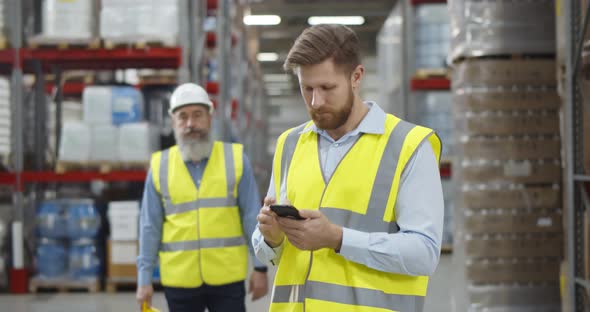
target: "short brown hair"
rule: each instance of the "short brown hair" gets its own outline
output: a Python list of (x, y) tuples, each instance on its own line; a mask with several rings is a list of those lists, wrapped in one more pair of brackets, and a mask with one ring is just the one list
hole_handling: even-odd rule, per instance
[(345, 70), (347, 73), (351, 73), (360, 63), (360, 44), (357, 36), (352, 29), (343, 25), (319, 24), (308, 28), (303, 31), (301, 35), (297, 38), (288, 54), (287, 58), (283, 66), (285, 70), (293, 70), (300, 66), (320, 64), (331, 57), (335, 64)]

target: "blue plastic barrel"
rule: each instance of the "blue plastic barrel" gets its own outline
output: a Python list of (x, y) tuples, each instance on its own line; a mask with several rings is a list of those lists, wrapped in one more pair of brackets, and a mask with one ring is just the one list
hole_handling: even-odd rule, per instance
[(96, 245), (95, 241), (88, 239), (82, 239), (72, 242), (69, 251), (69, 273), (71, 278), (79, 280), (84, 279), (98, 278), (100, 271), (100, 260), (98, 256)]
[(53, 278), (63, 276), (67, 273), (67, 264), (68, 260), (66, 248), (64, 243), (59, 241), (44, 238), (39, 241), (36, 252), (36, 260), (38, 273), (41, 278)]
[(65, 207), (62, 205), (61, 201), (55, 200), (49, 200), (43, 202), (38, 209), (36, 218), (37, 224), (37, 229), (40, 237), (44, 238), (59, 239), (68, 237), (67, 226), (67, 215)]
[(83, 199), (79, 200), (67, 200), (68, 218), (68, 235), (70, 239), (75, 240), (86, 238), (95, 238), (100, 228), (100, 216), (92, 200), (88, 199)]

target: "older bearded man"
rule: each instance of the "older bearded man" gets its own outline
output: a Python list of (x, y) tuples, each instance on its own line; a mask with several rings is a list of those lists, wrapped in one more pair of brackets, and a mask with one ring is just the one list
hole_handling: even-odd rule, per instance
[[(260, 201), (251, 166), (242, 145), (213, 141), (210, 134), (213, 106), (205, 90), (196, 84), (188, 83), (178, 87), (172, 94), (169, 113), (173, 121), (174, 132), (177, 145), (153, 155), (150, 170), (147, 177), (140, 215), (140, 250), (137, 262), (138, 272), (137, 300), (141, 307), (146, 301), (150, 305), (153, 292), (151, 277), (153, 269), (159, 254), (161, 279), (170, 312), (192, 311), (245, 311), (245, 290), (244, 281), (247, 275), (248, 247), (245, 237), (250, 237), (256, 226), (256, 217)], [(250, 280), (249, 290), (254, 301), (267, 293), (266, 267), (256, 260), (255, 267)]]

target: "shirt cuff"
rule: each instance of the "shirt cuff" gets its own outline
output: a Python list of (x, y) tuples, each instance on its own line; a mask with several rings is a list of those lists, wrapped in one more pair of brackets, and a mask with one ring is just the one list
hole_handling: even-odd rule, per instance
[(152, 283), (153, 270), (141, 270), (139, 271), (138, 272), (138, 286), (144, 286), (151, 285)]
[(343, 232), (342, 243), (340, 253), (346, 259), (354, 262), (363, 264), (369, 257), (369, 251), (368, 249), (370, 237), (369, 233), (359, 231), (343, 227)]

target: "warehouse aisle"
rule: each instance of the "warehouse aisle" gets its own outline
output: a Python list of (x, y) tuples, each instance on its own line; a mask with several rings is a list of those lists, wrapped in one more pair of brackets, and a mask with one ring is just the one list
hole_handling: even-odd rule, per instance
[[(68, 294), (50, 294), (18, 296), (4, 295), (0, 295), (0, 303), (1, 311), (19, 312), (109, 312), (138, 311), (132, 291), (127, 293), (89, 295), (80, 293)], [(451, 312), (449, 291), (452, 287), (448, 284), (453, 274), (453, 269), (451, 265), (451, 255), (443, 255), (439, 266), (430, 284), (430, 291), (427, 300), (424, 312)], [(248, 302), (248, 312), (264, 312), (271, 296), (267, 296), (258, 302)], [(154, 306), (161, 308), (162, 312), (167, 311), (164, 297), (162, 293), (158, 293), (154, 299)]]

